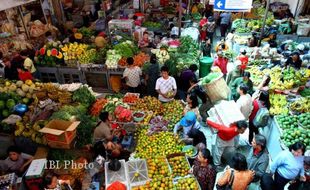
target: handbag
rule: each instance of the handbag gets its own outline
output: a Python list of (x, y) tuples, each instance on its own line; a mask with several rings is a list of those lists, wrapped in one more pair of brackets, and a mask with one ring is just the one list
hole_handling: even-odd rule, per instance
[(231, 173), (228, 184), (221, 186), (220, 186), (217, 184), (216, 186), (217, 190), (232, 190), (232, 186), (234, 179), (234, 170), (232, 170)]

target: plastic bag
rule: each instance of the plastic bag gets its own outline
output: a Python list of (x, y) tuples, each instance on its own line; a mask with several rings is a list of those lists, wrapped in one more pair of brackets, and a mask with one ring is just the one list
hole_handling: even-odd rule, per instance
[(268, 125), (269, 117), (270, 116), (269, 113), (268, 109), (264, 107), (260, 107), (253, 121), (254, 126), (259, 127), (264, 127)]
[(120, 91), (121, 87), (121, 76), (111, 76), (109, 80), (110, 80), (111, 87), (114, 92), (118, 93)]

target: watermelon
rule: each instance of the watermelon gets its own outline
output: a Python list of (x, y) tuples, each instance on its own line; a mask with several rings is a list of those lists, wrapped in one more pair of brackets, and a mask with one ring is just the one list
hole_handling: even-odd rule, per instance
[(6, 105), (7, 108), (9, 109), (13, 109), (15, 105), (16, 105), (15, 100), (11, 99), (8, 99)]
[(5, 102), (2, 100), (0, 100), (0, 110), (2, 110), (5, 106)]

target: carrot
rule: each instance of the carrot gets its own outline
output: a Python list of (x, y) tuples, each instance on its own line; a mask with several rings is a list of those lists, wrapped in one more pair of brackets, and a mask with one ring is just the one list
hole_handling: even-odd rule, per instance
[(99, 116), (99, 115), (101, 112), (104, 106), (108, 101), (104, 98), (99, 98), (99, 100), (98, 98), (92, 106), (90, 110), (90, 114), (93, 116)]
[(137, 66), (142, 67), (144, 63), (150, 60), (150, 59), (149, 55), (146, 54), (142, 52), (140, 52), (140, 53), (134, 56), (134, 65)]
[(121, 66), (126, 66), (127, 64), (127, 59), (123, 57), (123, 58), (119, 60), (118, 64)]

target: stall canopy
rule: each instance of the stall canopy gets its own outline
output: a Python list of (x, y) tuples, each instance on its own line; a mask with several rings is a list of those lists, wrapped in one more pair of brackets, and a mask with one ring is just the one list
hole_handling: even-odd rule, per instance
[(34, 2), (37, 0), (0, 0), (0, 11), (1, 11), (12, 8), (27, 4), (28, 3)]

